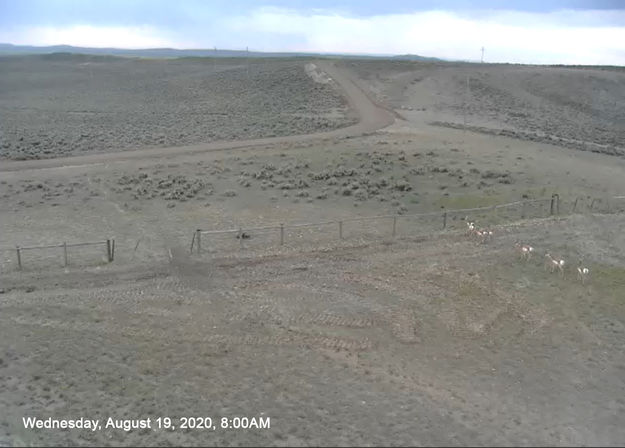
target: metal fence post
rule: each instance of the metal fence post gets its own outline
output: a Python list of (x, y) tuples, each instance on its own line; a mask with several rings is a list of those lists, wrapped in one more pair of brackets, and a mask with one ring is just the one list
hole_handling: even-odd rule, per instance
[(574, 202), (574, 204), (571, 211), (571, 214), (575, 213), (577, 205), (579, 198), (580, 197), (577, 197)]
[(21, 270), (22, 268), (21, 258), (21, 254), (19, 244), (17, 247), (16, 245), (17, 259), (18, 265), (18, 269)]
[(242, 229), (240, 226), (238, 234), (240, 243), (240, 248), (243, 248), (243, 234)]
[(67, 242), (65, 242), (63, 243), (64, 259), (64, 266), (67, 267), (68, 265), (68, 257), (67, 246)]
[(197, 249), (197, 251), (198, 255), (201, 251), (201, 230), (199, 229), (196, 230)]
[(114, 261), (115, 253), (115, 240), (114, 238), (110, 239), (112, 240), (111, 259), (111, 262)]
[(282, 222), (280, 225), (280, 245), (284, 245), (284, 225)]
[(447, 212), (445, 211), (443, 215), (443, 229), (446, 229), (447, 221)]
[(339, 226), (339, 238), (342, 239), (343, 239), (343, 221), (340, 221), (338, 222)]
[(393, 222), (392, 233), (392, 237), (395, 238), (396, 236), (396, 230), (397, 220), (397, 216), (393, 216)]
[(522, 203), (521, 218), (521, 219), (525, 219), (527, 214), (527, 202), (525, 199)]

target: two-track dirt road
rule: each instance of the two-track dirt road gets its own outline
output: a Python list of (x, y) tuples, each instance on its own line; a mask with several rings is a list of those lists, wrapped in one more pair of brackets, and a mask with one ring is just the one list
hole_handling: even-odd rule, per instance
[(86, 165), (144, 158), (154, 158), (165, 157), (180, 154), (189, 154), (213, 151), (218, 151), (275, 144), (301, 142), (319, 139), (356, 136), (383, 128), (393, 123), (395, 118), (393, 113), (377, 104), (358, 86), (349, 72), (328, 61), (316, 61), (317, 66), (331, 77), (339, 87), (346, 98), (351, 109), (356, 112), (359, 119), (358, 123), (347, 127), (331, 131), (308, 134), (235, 141), (226, 141), (175, 147), (155, 148), (147, 148), (138, 150), (104, 153), (49, 159), (18, 161), (3, 160), (0, 164), (0, 171), (17, 171), (21, 170)]

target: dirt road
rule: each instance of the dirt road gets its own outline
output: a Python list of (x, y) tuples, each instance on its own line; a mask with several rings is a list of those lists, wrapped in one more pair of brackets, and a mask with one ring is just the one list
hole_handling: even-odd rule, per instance
[(228, 141), (175, 147), (153, 148), (121, 152), (104, 153), (51, 159), (30, 160), (22, 161), (3, 161), (0, 167), (0, 171), (14, 171), (45, 168), (86, 165), (142, 158), (171, 156), (177, 154), (187, 154), (234, 149), (264, 145), (306, 141), (327, 138), (354, 136), (386, 127), (394, 122), (394, 114), (390, 111), (373, 102), (369, 97), (356, 83), (351, 75), (345, 70), (336, 66), (333, 62), (323, 61), (317, 61), (317, 66), (331, 77), (343, 92), (351, 108), (357, 113), (359, 120), (357, 124), (332, 131), (309, 134), (236, 141)]

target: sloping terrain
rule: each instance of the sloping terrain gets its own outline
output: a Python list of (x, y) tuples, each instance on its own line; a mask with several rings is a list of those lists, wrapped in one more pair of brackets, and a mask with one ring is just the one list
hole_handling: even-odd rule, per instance
[(41, 56), (15, 58), (5, 57), (0, 64), (0, 156), (21, 159), (49, 158), (96, 152), (106, 152), (151, 147), (178, 146), (222, 140), (238, 140), (310, 133), (343, 127), (355, 121), (348, 114), (343, 98), (332, 86), (315, 82), (305, 73), (303, 62), (296, 60), (285, 61), (228, 59), (210, 60), (154, 60), (103, 58), (85, 59), (70, 55), (56, 58)]
[(366, 80), (374, 94), (398, 109), (403, 109), (402, 114), (410, 120), (462, 128), (466, 126), (475, 131), (555, 144), (585, 150), (625, 154), (625, 71), (619, 68), (526, 66), (483, 64), (422, 63), (397, 62), (385, 64), (374, 61), (344, 62)]

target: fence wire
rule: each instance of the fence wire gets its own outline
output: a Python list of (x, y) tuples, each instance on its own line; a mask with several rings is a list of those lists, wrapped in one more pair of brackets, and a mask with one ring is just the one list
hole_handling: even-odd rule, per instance
[(274, 225), (263, 227), (205, 231), (198, 228), (191, 239), (190, 252), (219, 252), (240, 249), (264, 249), (277, 246), (293, 247), (304, 244), (325, 244), (342, 240), (354, 241), (358, 240), (387, 239), (404, 236), (420, 236), (443, 230), (457, 231), (466, 229), (466, 221), (474, 221), (480, 228), (516, 220), (543, 217), (562, 212), (560, 199), (555, 194), (554, 197), (520, 201), (504, 204), (464, 209), (455, 209), (415, 214), (397, 215), (386, 215), (346, 218), (341, 220), (311, 223)]
[(34, 246), (17, 246), (13, 248), (1, 248), (0, 270), (5, 271), (19, 269), (38, 270), (53, 267), (69, 267), (78, 265), (83, 266), (92, 266), (113, 261), (115, 246), (114, 239), (102, 240), (104, 241), (72, 243), (53, 244)]

